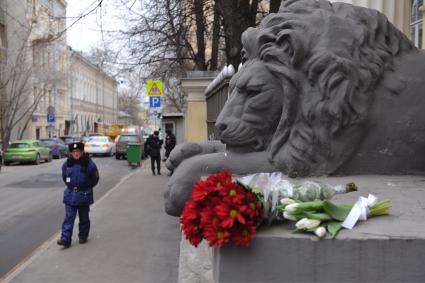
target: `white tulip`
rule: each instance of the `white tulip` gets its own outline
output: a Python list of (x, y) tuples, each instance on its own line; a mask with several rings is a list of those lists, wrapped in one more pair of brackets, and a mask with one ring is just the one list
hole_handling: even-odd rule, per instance
[(317, 228), (314, 232), (319, 238), (323, 238), (326, 234), (327, 233), (325, 228), (321, 226)]
[(284, 210), (290, 213), (292, 213), (296, 211), (296, 208), (300, 205), (297, 203), (292, 203), (294, 204), (290, 204), (284, 207), (286, 208)]
[(286, 211), (284, 211), (283, 215), (285, 219), (287, 219), (292, 221), (296, 221), (298, 220), (295, 216), (290, 213)]
[(283, 205), (287, 205), (296, 203), (296, 201), (290, 198), (284, 198), (280, 200), (280, 203)]
[(305, 228), (305, 229), (309, 229), (314, 228), (319, 226), (321, 222), (320, 220), (312, 219), (308, 219), (304, 222)]
[(306, 228), (305, 226), (305, 222), (309, 220), (307, 218), (303, 218), (297, 222), (295, 226), (297, 227), (295, 228), (302, 230), (300, 229), (304, 229)]

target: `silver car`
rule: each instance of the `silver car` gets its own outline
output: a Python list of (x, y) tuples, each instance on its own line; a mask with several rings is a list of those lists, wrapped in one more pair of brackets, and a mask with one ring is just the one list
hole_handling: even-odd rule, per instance
[(105, 155), (110, 156), (114, 154), (115, 152), (115, 144), (111, 139), (110, 137), (106, 136), (93, 136), (88, 139), (88, 140), (84, 145), (84, 151), (89, 154), (96, 155)]

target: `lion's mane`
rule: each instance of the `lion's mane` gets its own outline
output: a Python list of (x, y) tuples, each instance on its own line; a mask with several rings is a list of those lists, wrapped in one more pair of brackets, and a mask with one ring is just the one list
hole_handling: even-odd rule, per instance
[[(257, 38), (256, 44), (251, 43), (244, 50), (247, 60), (261, 59), (267, 68), (281, 82), (284, 101), (281, 119), (268, 146), (273, 164), (287, 174), (300, 176), (328, 174), (334, 172), (354, 150), (364, 135), (363, 127), (367, 118), (369, 106), (374, 101), (374, 91), (382, 81), (384, 73), (393, 71), (394, 60), (403, 53), (417, 51), (412, 43), (388, 21), (386, 17), (377, 11), (340, 3), (332, 4), (327, 1), (296, 0), (283, 2), (278, 13), (270, 15), (263, 20), (259, 28), (247, 30), (244, 38)], [(387, 85), (388, 91), (396, 95), (403, 86), (402, 79)]]

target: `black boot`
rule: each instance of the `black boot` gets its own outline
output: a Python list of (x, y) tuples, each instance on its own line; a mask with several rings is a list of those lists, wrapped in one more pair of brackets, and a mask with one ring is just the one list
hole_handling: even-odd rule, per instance
[(160, 171), (159, 170), (157, 174), (160, 175), (161, 175)]
[(152, 171), (152, 174), (155, 176), (156, 175), (154, 171)]
[(64, 247), (65, 248), (69, 248), (71, 244), (70, 242), (67, 242), (61, 239), (57, 241), (57, 244)]

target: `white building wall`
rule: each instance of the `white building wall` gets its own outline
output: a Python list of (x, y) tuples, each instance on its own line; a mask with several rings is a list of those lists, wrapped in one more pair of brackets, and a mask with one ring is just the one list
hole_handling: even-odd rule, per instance
[(75, 122), (72, 130), (72, 134), (77, 135), (87, 135), (95, 132), (95, 123), (104, 123), (109, 124), (116, 123), (117, 119), (117, 82), (112, 78), (108, 76), (95, 65), (91, 63), (79, 53), (71, 50), (69, 55), (70, 59), (70, 83), (72, 84), (71, 101), (71, 108)]

